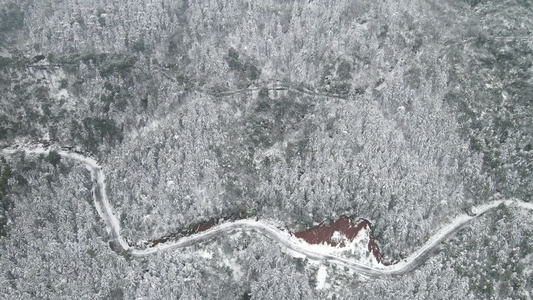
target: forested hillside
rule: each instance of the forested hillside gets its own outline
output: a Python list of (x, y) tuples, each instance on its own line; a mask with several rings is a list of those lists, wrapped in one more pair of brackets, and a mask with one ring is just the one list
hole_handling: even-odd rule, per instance
[[(387, 260), (398, 260), (410, 254), (457, 214), (470, 213), (471, 206), (497, 199), (517, 198), (530, 203), (533, 192), (533, 35), (533, 7), (529, 1), (512, 0), (498, 1), (377, 1), (219, 0), (71, 1), (0, 0), (0, 146), (38, 142), (81, 152), (98, 160), (106, 175), (109, 199), (120, 221), (123, 235), (132, 243), (155, 239), (205, 221), (251, 217), (271, 221), (294, 232), (343, 215), (371, 220), (376, 239)], [(284, 255), (278, 246), (257, 234), (240, 233), (187, 249), (139, 260), (117, 255), (107, 247), (107, 233), (91, 201), (91, 181), (84, 168), (51, 152), (47, 156), (4, 155), (0, 162), (0, 294), (8, 298), (95, 298), (108, 299), (221, 298), (233, 299), (414, 298), (530, 298), (533, 280), (531, 270), (531, 213), (505, 207), (483, 216), (453, 237), (422, 268), (402, 277), (362, 280), (357, 274), (327, 266), (328, 288), (316, 283), (319, 266)]]

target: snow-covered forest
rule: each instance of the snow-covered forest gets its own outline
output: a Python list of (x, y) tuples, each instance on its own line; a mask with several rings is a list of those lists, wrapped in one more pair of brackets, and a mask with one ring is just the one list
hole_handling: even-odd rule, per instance
[[(37, 141), (81, 152), (98, 160), (107, 176), (107, 195), (121, 222), (122, 234), (131, 242), (155, 239), (205, 221), (249, 216), (272, 221), (296, 231), (345, 215), (371, 220), (378, 245), (388, 260), (399, 260), (417, 249), (444, 224), (473, 206), (497, 199), (517, 198), (529, 203), (533, 195), (533, 35), (533, 7), (530, 2), (517, 0), (405, 1), (393, 0), (379, 1), (217, 0), (73, 1), (0, 0), (0, 146), (4, 147)], [(404, 276), (369, 279), (334, 266), (322, 266), (285, 255), (282, 249), (260, 234), (242, 232), (187, 248), (140, 259), (114, 253), (108, 245), (108, 234), (92, 203), (90, 175), (84, 167), (55, 154), (32, 156), (22, 153), (0, 156), (0, 296), (7, 299), (375, 299), (531, 299), (533, 287), (533, 226), (531, 212), (504, 206), (481, 217), (451, 238), (420, 268)]]

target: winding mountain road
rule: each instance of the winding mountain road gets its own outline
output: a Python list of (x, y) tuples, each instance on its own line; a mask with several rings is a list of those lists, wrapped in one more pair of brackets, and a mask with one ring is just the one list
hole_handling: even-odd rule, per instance
[(473, 208), (475, 215), (460, 215), (447, 225), (443, 227), (436, 233), (419, 249), (403, 260), (393, 265), (376, 267), (367, 266), (356, 261), (329, 254), (320, 253), (312, 250), (303, 242), (290, 234), (262, 221), (247, 219), (224, 223), (202, 232), (182, 238), (174, 242), (168, 242), (144, 249), (132, 247), (126, 242), (120, 234), (120, 224), (107, 198), (105, 186), (105, 176), (101, 167), (95, 159), (73, 152), (62, 150), (54, 150), (49, 147), (37, 146), (17, 146), (3, 149), (1, 154), (6, 155), (22, 152), (29, 154), (47, 154), (52, 150), (56, 151), (62, 157), (80, 162), (90, 171), (93, 184), (92, 193), (97, 212), (104, 221), (111, 239), (110, 243), (112, 250), (120, 254), (126, 251), (135, 257), (144, 257), (158, 252), (185, 247), (205, 241), (221, 235), (240, 230), (254, 231), (263, 234), (276, 242), (289, 253), (298, 257), (305, 257), (310, 260), (330, 263), (349, 268), (360, 274), (371, 277), (377, 277), (387, 275), (400, 275), (405, 274), (415, 269), (425, 262), (433, 250), (437, 248), (440, 243), (462, 228), (474, 219), (496, 208), (500, 205), (514, 205), (524, 209), (533, 210), (533, 203), (526, 202), (516, 199), (499, 200)]

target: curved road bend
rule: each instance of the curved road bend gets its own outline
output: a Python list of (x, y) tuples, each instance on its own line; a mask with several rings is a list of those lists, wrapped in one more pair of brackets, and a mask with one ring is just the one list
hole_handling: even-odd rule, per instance
[[(442, 241), (451, 236), (466, 225), (472, 220), (485, 213), (496, 208), (501, 204), (510, 205), (515, 205), (524, 209), (533, 210), (533, 204), (516, 199), (498, 200), (474, 208), (476, 215), (472, 216), (466, 215), (460, 215), (447, 225), (443, 227), (436, 233), (419, 249), (406, 258), (396, 264), (388, 266), (372, 267), (364, 265), (355, 261), (333, 255), (320, 253), (308, 249), (305, 244), (290, 234), (264, 222), (247, 219), (224, 223), (190, 236), (184, 237), (177, 241), (160, 244), (150, 248), (142, 249), (130, 247), (120, 234), (120, 224), (111, 207), (106, 194), (104, 173), (95, 159), (73, 152), (61, 150), (57, 150), (58, 154), (65, 158), (72, 159), (84, 164), (91, 173), (91, 177), (93, 184), (92, 193), (96, 209), (106, 225), (107, 230), (111, 237), (110, 245), (113, 251), (120, 253), (127, 251), (133, 256), (138, 257), (148, 256), (156, 252), (181, 248), (196, 244), (224, 234), (240, 230), (256, 231), (279, 243), (283, 247), (299, 257), (304, 256), (310, 260), (326, 262), (349, 268), (360, 274), (371, 277), (377, 277), (387, 275), (400, 275), (405, 274), (419, 267), (430, 257), (432, 251), (436, 249)], [(14, 147), (1, 150), (4, 155), (12, 154), (23, 151), (29, 154), (47, 154), (53, 149), (41, 147)]]

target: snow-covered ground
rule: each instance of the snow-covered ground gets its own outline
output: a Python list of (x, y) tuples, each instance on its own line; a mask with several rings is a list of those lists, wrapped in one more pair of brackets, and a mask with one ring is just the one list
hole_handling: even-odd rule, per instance
[(321, 265), (318, 270), (317, 272), (316, 279), (316, 289), (324, 289), (329, 287), (330, 286), (327, 282), (327, 279), (328, 275), (326, 266), (322, 265)]
[[(311, 245), (276, 226), (276, 222), (258, 221), (251, 219), (246, 219), (223, 223), (208, 230), (186, 237), (174, 242), (169, 242), (144, 249), (138, 249), (130, 246), (120, 234), (121, 230), (119, 221), (115, 215), (106, 195), (105, 182), (105, 177), (102, 169), (95, 159), (77, 153), (61, 150), (56, 150), (62, 157), (75, 160), (84, 164), (91, 173), (93, 184), (92, 192), (95, 205), (100, 216), (106, 224), (107, 229), (116, 245), (113, 250), (119, 253), (129, 251), (132, 256), (142, 257), (163, 251), (186, 247), (212, 238), (220, 235), (242, 230), (256, 231), (267, 236), (279, 244), (287, 254), (320, 263), (326, 262), (351, 269), (363, 275), (375, 277), (379, 276), (405, 274), (423, 263), (431, 251), (445, 239), (475, 218), (501, 205), (516, 206), (524, 209), (533, 210), (533, 204), (516, 199), (498, 200), (472, 208), (475, 215), (459, 215), (450, 223), (443, 227), (428, 240), (422, 247), (403, 260), (394, 265), (386, 266), (378, 263), (372, 255), (366, 255), (368, 251), (368, 230), (363, 231), (351, 242), (344, 247), (334, 247), (326, 245)], [(52, 149), (38, 145), (28, 146), (15, 146), (1, 151), (5, 155), (23, 151), (29, 154), (48, 154)], [(320, 267), (317, 276), (317, 287), (326, 287), (327, 271)], [(238, 268), (230, 261), (224, 262), (235, 268), (235, 272), (238, 277)], [(341, 235), (337, 233), (337, 238), (342, 239)]]

